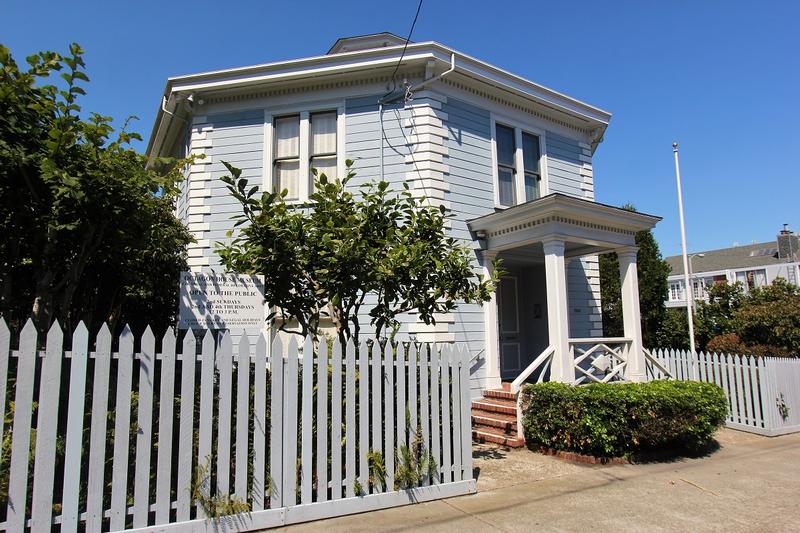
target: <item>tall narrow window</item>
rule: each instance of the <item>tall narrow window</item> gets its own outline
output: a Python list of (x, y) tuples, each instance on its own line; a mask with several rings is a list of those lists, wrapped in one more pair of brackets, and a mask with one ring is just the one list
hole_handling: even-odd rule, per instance
[(539, 184), (541, 177), (539, 168), (540, 152), (539, 138), (536, 136), (523, 131), (522, 136), (523, 164), (524, 168), (524, 178), (526, 201), (531, 201), (537, 199), (540, 195), (539, 188)]
[(504, 206), (510, 206), (516, 204), (515, 183), (515, 154), (516, 150), (515, 141), (515, 136), (513, 128), (496, 124), (496, 139), (499, 203)]
[[(310, 132), (311, 138), (309, 154), (310, 158), (309, 168), (317, 168), (318, 175), (323, 174), (332, 179), (337, 178), (337, 116), (336, 112), (323, 112), (310, 114)], [(313, 190), (314, 179), (312, 175), (309, 190)]]
[(274, 122), (274, 134), (273, 187), (276, 192), (287, 190), (286, 200), (295, 200), (299, 198), (299, 183), (300, 119), (299, 115), (277, 118)]

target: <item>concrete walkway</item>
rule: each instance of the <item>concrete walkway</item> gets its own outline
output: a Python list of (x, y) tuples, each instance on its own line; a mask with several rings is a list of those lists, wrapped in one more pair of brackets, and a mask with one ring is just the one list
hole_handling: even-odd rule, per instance
[(800, 516), (797, 512), (800, 493), (800, 434), (770, 438), (725, 429), (718, 434), (719, 450), (704, 458), (638, 465), (590, 466), (574, 464), (528, 451), (475, 447), (475, 467), (479, 469), (478, 494), (294, 526), (286, 529), (293, 532), (323, 530), (327, 533), (351, 531), (455, 531), (459, 533), (491, 531), (724, 531), (800, 531)]

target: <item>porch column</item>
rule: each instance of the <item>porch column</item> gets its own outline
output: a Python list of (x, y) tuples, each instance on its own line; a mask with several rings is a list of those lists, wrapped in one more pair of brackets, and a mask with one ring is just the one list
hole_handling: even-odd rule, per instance
[[(497, 389), (501, 388), (500, 361), (499, 350), (497, 292), (493, 291), (489, 301), (483, 304), (485, 335), (486, 375), (486, 381), (485, 386), (489, 389)], [(497, 252), (493, 251), (483, 250), (481, 253), (482, 273), (485, 278), (491, 277), (494, 270), (492, 263), (497, 256)]]
[(564, 240), (553, 238), (542, 242), (544, 251), (545, 263), (548, 324), (549, 344), (555, 348), (551, 369), (551, 380), (572, 384), (575, 380), (575, 373), (568, 343), (569, 330), (568, 319), (567, 282), (564, 254), (565, 248)]
[(646, 373), (642, 339), (638, 280), (637, 265), (637, 255), (638, 247), (631, 246), (615, 250), (619, 260), (624, 336), (632, 340), (627, 357), (628, 357), (626, 376), (629, 381), (640, 382), (646, 381)]

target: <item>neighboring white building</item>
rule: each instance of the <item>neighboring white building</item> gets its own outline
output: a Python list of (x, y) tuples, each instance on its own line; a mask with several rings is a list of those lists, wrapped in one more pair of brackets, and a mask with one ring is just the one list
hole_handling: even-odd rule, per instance
[(653, 227), (660, 218), (596, 203), (592, 156), (603, 138), (611, 114), (435, 42), (410, 43), (386, 33), (338, 40), (326, 55), (172, 78), (168, 80), (147, 150), (151, 157), (189, 153), (206, 156), (190, 167), (176, 211), (198, 241), (189, 247), (189, 263), (193, 271), (220, 270), (213, 243), (224, 240), (239, 207), (219, 178), (226, 173), (222, 160), (243, 169), (243, 175), (264, 189), (285, 188), (298, 203), (306, 201), (313, 184), (310, 167), (323, 168), (328, 175), (342, 175), (346, 159), (354, 159), (357, 178), (351, 181), (352, 187), (382, 177), (398, 190), (405, 183), (430, 202), (449, 209), (451, 234), (474, 251), (474, 271), (489, 274), (493, 258), (501, 257), (508, 272), (493, 301), (483, 306), (464, 305), (427, 326), (413, 314), (403, 317), (401, 333), (425, 341), (466, 343), (478, 361), (472, 370), (474, 393), (517, 377), (537, 356), (552, 347), (551, 378), (574, 382), (575, 338), (602, 337), (598, 254), (616, 251), (620, 258), (625, 314), (625, 348), (635, 354), (625, 372), (632, 380), (645, 377), (639, 320), (635, 233)]
[[(692, 291), (696, 300), (708, 301), (707, 287), (717, 284), (741, 282), (745, 291), (771, 284), (778, 276), (796, 285), (800, 279), (800, 237), (784, 227), (774, 241), (700, 252), (690, 254), (690, 268)], [(672, 272), (668, 279), (669, 288), (668, 297), (665, 303), (666, 307), (686, 307), (686, 296), (682, 256), (678, 255), (665, 258), (671, 267)]]

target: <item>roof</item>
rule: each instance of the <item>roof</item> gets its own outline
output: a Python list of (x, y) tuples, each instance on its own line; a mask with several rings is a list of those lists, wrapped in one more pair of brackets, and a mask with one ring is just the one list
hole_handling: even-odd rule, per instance
[[(787, 263), (786, 259), (779, 259), (777, 244), (775, 240), (766, 242), (693, 253), (691, 272), (695, 274), (706, 272), (712, 272), (730, 269), (744, 268)], [(684, 275), (682, 255), (668, 256), (664, 259), (672, 269), (671, 275)], [(702, 253), (703, 257), (698, 256)]]
[[(405, 44), (405, 40), (389, 34), (375, 34), (367, 36), (340, 39), (326, 55), (171, 77), (167, 81), (146, 152), (151, 158), (165, 154), (171, 138), (174, 142), (176, 126), (173, 116), (187, 113), (186, 104), (188, 96), (228, 95), (305, 83), (311, 80), (318, 84), (322, 79), (333, 80), (362, 76), (389, 75), (400, 63), (403, 68), (424, 68), (434, 65), (441, 71), (449, 69), (454, 58), (455, 64), (453, 75), (461, 83), (472, 84), (479, 83), (482, 89), (509, 98), (521, 101), (558, 121), (571, 124), (591, 134), (593, 147), (601, 140), (611, 118), (610, 113), (433, 41)], [(363, 50), (364, 44), (369, 42), (377, 46)], [(355, 48), (350, 51), (338, 51), (348, 45)]]
[(553, 193), (546, 196), (467, 221), (469, 230), (485, 239), (487, 249), (499, 250), (517, 248), (552, 237), (560, 238), (566, 242), (580, 243), (584, 245), (574, 255), (586, 255), (624, 246), (634, 246), (636, 232), (653, 228), (661, 217), (615, 207), (559, 193)]
[(389, 32), (376, 33), (363, 35), (340, 38), (334, 43), (327, 53), (327, 55), (345, 52), (391, 46), (403, 45), (407, 42), (412, 42)]

